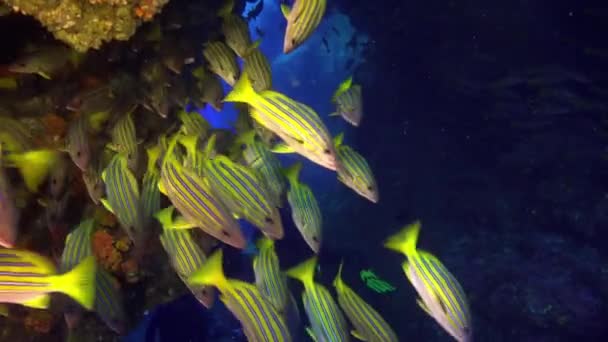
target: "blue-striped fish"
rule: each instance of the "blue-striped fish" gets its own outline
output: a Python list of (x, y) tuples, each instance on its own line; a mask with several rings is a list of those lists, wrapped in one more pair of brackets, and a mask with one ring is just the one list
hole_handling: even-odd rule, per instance
[(289, 330), (283, 319), (270, 302), (269, 303), (254, 285), (234, 279), (227, 279), (224, 274), (222, 263), (223, 253), (221, 249), (213, 253), (201, 268), (191, 275), (188, 282), (194, 285), (214, 285), (221, 293), (220, 299), (241, 323), (244, 333), (249, 341), (288, 342), (292, 340)]
[(283, 52), (288, 53), (292, 51), (302, 44), (308, 38), (309, 38), (319, 25), (325, 13), (326, 7), (326, 0), (295, 0), (291, 8), (285, 4), (281, 4), (281, 9), (287, 21), (287, 26), (285, 34)]
[(127, 325), (127, 319), (124, 308), (123, 299), (118, 281), (110, 274), (102, 268), (98, 268), (96, 278), (95, 311), (108, 327), (118, 334), (122, 334), (126, 333)]
[(346, 342), (350, 341), (348, 325), (344, 316), (338, 305), (334, 300), (329, 291), (321, 284), (314, 282), (314, 274), (317, 264), (317, 257), (312, 257), (306, 261), (290, 269), (286, 272), (288, 276), (295, 278), (302, 282), (304, 286), (304, 291), (302, 295), (302, 299), (311, 327), (307, 330), (316, 341), (337, 342)]
[(293, 165), (284, 171), (286, 177), (290, 183), (290, 187), (287, 193), (287, 198), (291, 208), (293, 220), (305, 241), (315, 253), (319, 253), (322, 241), (322, 217), (320, 208), (312, 191), (306, 184), (301, 183), (298, 179), (302, 164), (298, 162)]
[(71, 232), (66, 236), (64, 249), (61, 258), (61, 265), (60, 270), (63, 272), (70, 270), (86, 258), (93, 255), (91, 241), (95, 223), (94, 219), (88, 219), (83, 221)]
[(220, 41), (216, 41), (214, 42), (210, 42), (205, 45), (203, 52), (205, 58), (211, 71), (220, 77), (227, 83), (233, 87), (239, 77), (240, 71), (239, 66), (238, 66), (235, 53), (224, 43)]
[(337, 156), (328, 130), (315, 111), (309, 107), (290, 98), (280, 93), (269, 90), (259, 93), (254, 91), (247, 72), (245, 70), (234, 88), (225, 98), (224, 102), (241, 102), (249, 104), (251, 108), (250, 113), (253, 119), (266, 128), (278, 135), (289, 147), (285, 152), (296, 152), (318, 164), (332, 170), (337, 170)]
[(136, 131), (131, 112), (128, 112), (119, 119), (111, 130), (112, 143), (108, 146), (114, 150), (125, 155), (129, 167), (133, 172), (137, 171), (139, 160), (139, 149), (136, 135)]
[[(177, 274), (182, 280), (201, 304), (208, 308), (213, 305), (215, 298), (215, 292), (213, 287), (188, 284), (187, 280), (190, 275), (204, 264), (206, 257), (201, 249), (194, 241), (189, 230), (183, 230), (163, 229), (163, 233), (159, 236), (162, 245), (169, 257), (171, 265)], [(173, 220), (172, 216), (175, 207), (168, 207), (156, 213), (156, 217), (163, 227), (172, 225)]]
[(141, 243), (140, 238), (143, 231), (143, 218), (140, 201), (140, 194), (137, 180), (127, 165), (127, 161), (124, 153), (119, 153), (114, 156), (102, 174), (102, 178), (105, 184), (107, 199), (101, 199), (102, 205), (115, 215), (118, 221), (127, 234), (135, 244)]
[(277, 158), (266, 146), (261, 140), (254, 130), (250, 130), (240, 135), (235, 141), (242, 153), (245, 163), (257, 172), (265, 182), (268, 190), (269, 190), (272, 203), (277, 207), (282, 207), (283, 201), (283, 196), (287, 186), (285, 178), (281, 171), (281, 163)]
[(191, 112), (181, 111), (177, 113), (179, 118), (182, 123), (181, 130), (184, 135), (194, 135), (201, 139), (205, 139), (207, 135), (211, 128), (209, 123), (197, 112)]
[(218, 155), (212, 158), (208, 158), (205, 165), (205, 172), (206, 178), (212, 189), (233, 213), (239, 217), (245, 219), (255, 225), (265, 234), (274, 239), (281, 239), (284, 233), (278, 209), (272, 205), (268, 191), (265, 185), (256, 172), (249, 168), (232, 162), (229, 158), (223, 155)]
[(332, 102), (336, 105), (336, 111), (329, 116), (341, 116), (349, 123), (355, 126), (359, 125), (363, 115), (363, 110), (361, 86), (352, 84), (352, 77), (350, 77), (339, 85), (339, 86), (332, 98)]
[(59, 154), (56, 162), (54, 166), (50, 169), (49, 174), (48, 181), (49, 191), (52, 198), (57, 199), (64, 195), (68, 186), (68, 184), (71, 178), (71, 167), (68, 156), (64, 154)]
[(81, 171), (84, 171), (88, 169), (91, 158), (91, 149), (88, 134), (88, 122), (85, 116), (80, 116), (80, 117), (71, 122), (67, 132), (66, 141), (66, 149), (72, 160)]
[(238, 56), (242, 58), (252, 44), (248, 24), (241, 16), (230, 13), (223, 17), (222, 29), (226, 43), (236, 54)]
[(375, 203), (379, 202), (379, 194), (376, 181), (369, 165), (363, 156), (349, 146), (343, 144), (343, 132), (334, 138), (334, 142), (340, 163), (342, 167), (337, 172), (338, 176), (338, 180), (353, 190), (360, 195)]
[(205, 179), (181, 165), (173, 154), (173, 148), (169, 148), (161, 169), (161, 180), (159, 184), (160, 191), (168, 196), (171, 202), (190, 225), (182, 228), (190, 228), (199, 227), (208, 234), (227, 244), (240, 249), (245, 248), (246, 242), (241, 232), (240, 227), (223, 203), (215, 197), (206, 183)]
[(4, 145), (0, 144), (0, 246), (10, 248), (14, 247), (17, 239), (18, 233), (19, 212), (15, 205), (14, 193), (12, 187), (2, 166), (2, 156)]
[(50, 303), (50, 292), (61, 292), (69, 296), (88, 310), (93, 308), (95, 293), (95, 278), (96, 264), (93, 256), (88, 257), (69, 272), (62, 274), (58, 274), (52, 262), (46, 258), (35, 253), (23, 250), (9, 249), (0, 249), (0, 303), (13, 303), (35, 308), (48, 308)]
[(382, 317), (379, 313), (352, 290), (349, 286), (345, 284), (341, 277), (343, 264), (341, 262), (337, 276), (334, 280), (333, 284), (336, 289), (338, 302), (340, 306), (354, 327), (355, 328), (352, 332), (353, 336), (363, 341), (374, 342), (399, 342), (397, 336), (388, 323)]
[(256, 92), (261, 92), (272, 88), (272, 77), (270, 64), (267, 58), (258, 46), (259, 41), (248, 49), (243, 57), (244, 63), (244, 70), (250, 78), (252, 86)]
[(141, 207), (143, 218), (143, 227), (150, 227), (153, 223), (154, 216), (160, 209), (160, 192), (158, 186), (160, 179), (160, 172), (157, 167), (157, 163), (160, 153), (160, 146), (156, 145), (146, 150), (148, 159), (147, 168), (142, 180)]
[(385, 247), (403, 253), (408, 258), (402, 265), (405, 274), (410, 282), (414, 287), (420, 297), (417, 302), (422, 309), (439, 323), (439, 325), (459, 342), (468, 342), (472, 340), (472, 320), (466, 296), (462, 288), (456, 279), (435, 256), (425, 251), (418, 250), (416, 246), (421, 225), (419, 220), (407, 225), (399, 232), (389, 237), (385, 243)]

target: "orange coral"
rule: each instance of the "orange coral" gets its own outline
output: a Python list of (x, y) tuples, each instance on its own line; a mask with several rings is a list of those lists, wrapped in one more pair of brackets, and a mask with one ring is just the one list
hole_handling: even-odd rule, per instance
[(142, 19), (144, 21), (148, 21), (152, 19), (155, 14), (158, 10), (157, 6), (154, 1), (155, 0), (142, 0), (139, 5), (135, 6), (134, 9), (134, 15), (138, 18)]
[(97, 259), (104, 268), (113, 272), (119, 271), (120, 264), (122, 261), (122, 255), (114, 246), (114, 238), (106, 230), (102, 229), (94, 233), (92, 245), (94, 254), (96, 255)]
[(49, 333), (52, 327), (53, 323), (53, 317), (51, 313), (47, 311), (39, 310), (31, 310), (25, 319), (24, 323), (27, 328), (32, 330), (38, 333), (44, 334)]

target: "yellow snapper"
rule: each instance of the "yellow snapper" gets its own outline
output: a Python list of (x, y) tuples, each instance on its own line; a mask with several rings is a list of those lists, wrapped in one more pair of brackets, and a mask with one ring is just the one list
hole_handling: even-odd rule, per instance
[(349, 146), (343, 144), (343, 132), (334, 138), (334, 142), (340, 163), (343, 167), (337, 170), (338, 180), (362, 196), (374, 203), (379, 202), (379, 194), (376, 181), (369, 165), (363, 156)]
[(244, 63), (244, 70), (250, 78), (252, 86), (256, 92), (260, 92), (271, 89), (272, 85), (272, 77), (270, 64), (267, 58), (258, 47), (260, 42), (258, 41), (248, 49), (243, 57)]
[[(212, 306), (215, 299), (215, 290), (209, 286), (198, 286), (189, 284), (186, 279), (204, 264), (206, 257), (201, 249), (193, 239), (189, 230), (185, 230), (163, 229), (163, 233), (159, 236), (162, 245), (169, 257), (171, 265), (180, 278), (186, 285), (201, 304), (208, 308)], [(159, 212), (155, 215), (163, 227), (172, 225), (174, 207), (167, 207)]]
[(291, 208), (293, 220), (305, 241), (315, 253), (319, 253), (322, 241), (322, 217), (320, 209), (312, 190), (305, 184), (301, 183), (298, 179), (302, 164), (298, 162), (293, 165), (284, 171), (284, 173), (289, 182), (290, 186), (287, 194), (287, 198)]
[(422, 309), (439, 323), (439, 325), (459, 342), (468, 342), (472, 340), (472, 331), (470, 311), (464, 291), (456, 279), (435, 256), (425, 251), (418, 250), (416, 246), (421, 225), (419, 220), (407, 225), (399, 232), (389, 237), (385, 243), (385, 247), (403, 253), (408, 259), (401, 265), (410, 283), (414, 286), (421, 299), (416, 300)]
[(319, 25), (325, 13), (326, 7), (326, 0), (295, 0), (291, 8), (285, 4), (280, 5), (283, 14), (287, 20), (287, 26), (285, 34), (283, 52), (288, 53), (292, 51), (302, 44), (305, 40), (309, 38)]
[(261, 125), (278, 135), (287, 145), (282, 152), (295, 152), (302, 155), (314, 162), (331, 170), (336, 170), (338, 163), (332, 140), (326, 127), (317, 114), (311, 108), (280, 93), (269, 90), (258, 93), (253, 88), (246, 70), (233, 89), (223, 101), (228, 102), (243, 102), (251, 106), (251, 117)]
[(91, 310), (94, 304), (95, 294), (95, 281), (96, 263), (93, 256), (88, 257), (67, 273), (59, 274), (51, 261), (44, 257), (29, 251), (13, 249), (0, 249), (0, 303), (10, 303), (19, 304), (34, 308), (48, 309), (50, 302), (50, 292), (61, 292), (69, 296), (85, 308)]
[(223, 79), (227, 83), (233, 87), (239, 77), (240, 71), (239, 66), (238, 66), (235, 53), (224, 43), (220, 41), (216, 41), (207, 43), (204, 48), (203, 53), (211, 71)]
[(352, 290), (349, 286), (345, 284), (341, 277), (343, 264), (341, 262), (337, 276), (334, 280), (333, 284), (336, 289), (338, 302), (340, 306), (354, 327), (352, 334), (359, 340), (371, 342), (399, 342), (397, 336), (388, 323), (382, 317), (379, 313)]
[(223, 17), (222, 28), (226, 43), (236, 54), (238, 56), (242, 58), (248, 50), (252, 44), (248, 24), (241, 16), (233, 14), (229, 14)]
[(114, 150), (120, 153), (123, 153), (127, 160), (128, 167), (134, 172), (137, 172), (137, 169), (139, 161), (139, 155), (138, 144), (136, 136), (136, 131), (131, 112), (128, 112), (119, 119), (111, 130), (112, 142), (109, 147)]
[(359, 126), (361, 120), (363, 115), (363, 110), (361, 86), (352, 84), (352, 76), (339, 85), (339, 86), (332, 98), (332, 102), (336, 105), (337, 108), (335, 113), (330, 114), (330, 116), (335, 116), (340, 115), (349, 123), (355, 126)]
[(224, 273), (222, 265), (223, 253), (221, 249), (212, 254), (201, 268), (191, 275), (187, 282), (193, 285), (214, 285), (221, 293), (220, 299), (241, 323), (244, 333), (249, 341), (288, 342), (292, 340), (289, 330), (283, 319), (274, 307), (259, 291), (254, 285), (235, 279), (227, 279)]
[(298, 279), (304, 284), (304, 291), (302, 295), (302, 299), (311, 327), (306, 329), (316, 342), (346, 342), (350, 341), (350, 336), (348, 330), (348, 325), (344, 316), (338, 305), (334, 300), (329, 291), (321, 284), (314, 282), (314, 274), (317, 264), (317, 257), (312, 257), (306, 261), (290, 269), (286, 272), (288, 276)]
[(227, 244), (240, 249), (245, 248), (246, 242), (238, 224), (224, 204), (214, 195), (204, 178), (181, 164), (174, 153), (174, 147), (177, 142), (177, 136), (171, 142), (165, 155), (161, 171), (161, 179), (159, 183), (159, 190), (166, 195), (174, 206), (178, 209), (183, 218), (177, 218), (172, 226), (164, 228), (171, 229), (187, 229), (198, 227), (210, 235)]

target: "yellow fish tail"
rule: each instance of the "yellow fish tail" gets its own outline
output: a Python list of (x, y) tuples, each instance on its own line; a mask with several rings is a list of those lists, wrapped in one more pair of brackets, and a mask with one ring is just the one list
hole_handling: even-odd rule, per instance
[(314, 281), (314, 273), (316, 268), (317, 262), (317, 257), (315, 256), (293, 267), (286, 271), (286, 274), (291, 277), (299, 280), (307, 287), (312, 285)]
[(50, 171), (57, 163), (59, 156), (57, 151), (47, 150), (35, 150), (17, 154), (12, 154), (5, 157), (8, 165), (18, 168), (29, 191), (36, 192), (39, 186), (43, 183)]
[(333, 141), (336, 148), (343, 144), (344, 137), (344, 133), (342, 132), (340, 133), (334, 137)]
[(248, 75), (246, 71), (243, 71), (241, 76), (234, 86), (231, 92), (224, 98), (223, 102), (240, 102), (250, 104), (257, 95), (252, 85)]
[(352, 76), (351, 76), (340, 84), (338, 88), (335, 92), (332, 97), (332, 101), (335, 102), (339, 96), (351, 88), (352, 84)]
[(256, 243), (256, 247), (260, 250), (272, 248), (274, 245), (274, 240), (271, 239), (267, 237), (261, 237)]
[(154, 214), (154, 216), (161, 224), (163, 228), (167, 227), (172, 225), (173, 221), (173, 217), (172, 216), (174, 211), (174, 207), (173, 206), (169, 206), (169, 207), (162, 209)]
[(283, 172), (285, 176), (289, 181), (289, 182), (293, 184), (298, 182), (299, 175), (302, 168), (302, 162), (298, 162), (285, 169), (283, 169)]
[(343, 260), (341, 260), (339, 267), (338, 272), (333, 282), (333, 285), (336, 287), (337, 291), (341, 291), (344, 284), (341, 278), (342, 271), (343, 267)]
[(147, 170), (150, 172), (156, 168), (156, 164), (160, 156), (161, 151), (161, 147), (158, 145), (156, 145), (147, 149), (146, 150), (146, 151), (148, 159)]
[(225, 276), (222, 265), (223, 259), (223, 249), (219, 249), (211, 255), (200, 268), (191, 274), (186, 282), (191, 285), (213, 285), (219, 288), (224, 288), (228, 286), (228, 281)]
[(94, 256), (89, 256), (70, 271), (62, 275), (56, 276), (52, 281), (54, 289), (69, 296), (88, 310), (92, 310), (95, 302), (95, 292), (96, 262)]
[(384, 244), (385, 247), (402, 253), (406, 255), (413, 255), (416, 251), (416, 247), (420, 229), (421, 225), (420, 220), (413, 221), (414, 222), (403, 227), (401, 231), (389, 237)]

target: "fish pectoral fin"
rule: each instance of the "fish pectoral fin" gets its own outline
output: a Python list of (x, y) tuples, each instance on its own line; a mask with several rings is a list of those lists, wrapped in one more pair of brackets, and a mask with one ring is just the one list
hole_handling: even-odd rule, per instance
[(46, 294), (34, 298), (22, 303), (25, 306), (32, 308), (41, 309), (45, 309), (49, 307), (50, 301), (50, 296)]
[(420, 298), (418, 298), (417, 301), (417, 303), (421, 309), (427, 313), (428, 315), (433, 316), (429, 309), (428, 308)]
[(285, 18), (287, 18), (288, 17), (290, 12), (291, 12), (291, 8), (286, 4), (281, 4), (281, 11)]
[(37, 74), (45, 79), (50, 80), (51, 80), (51, 76), (43, 71), (38, 71)]
[(197, 225), (190, 222), (183, 216), (179, 215), (180, 216), (175, 217), (173, 221), (174, 222), (172, 222), (164, 228), (171, 229), (191, 229), (197, 227)]
[(358, 339), (362, 341), (367, 341), (367, 339), (361, 334), (357, 331), (355, 330), (351, 330), (350, 332), (352, 336), (353, 336)]
[(307, 333), (311, 338), (312, 340), (316, 342), (317, 341), (316, 336), (315, 337), (313, 330), (309, 327), (307, 327), (305, 328)]
[(110, 204), (107, 199), (101, 198), (100, 200), (105, 209), (114, 214), (114, 212)]
[(271, 150), (273, 153), (284, 154), (295, 153), (295, 150), (291, 147), (288, 145), (284, 143), (279, 143), (275, 145), (274, 145)]

